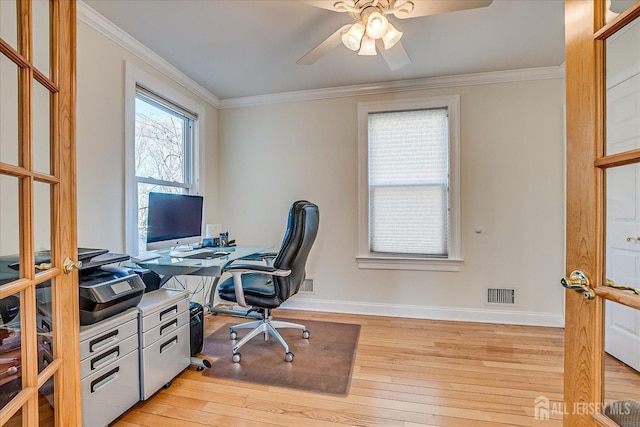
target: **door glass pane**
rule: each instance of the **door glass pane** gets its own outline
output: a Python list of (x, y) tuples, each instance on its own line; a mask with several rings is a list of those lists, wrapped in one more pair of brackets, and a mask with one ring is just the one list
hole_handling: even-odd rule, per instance
[(0, 3), (0, 37), (17, 51), (17, 23), (16, 0), (2, 0)]
[(607, 23), (614, 19), (620, 14), (624, 12), (634, 4), (638, 0), (607, 0), (606, 4), (608, 8), (605, 16), (605, 20)]
[(21, 294), (14, 294), (0, 300), (0, 403), (0, 407), (4, 406), (22, 390), (22, 368), (21, 318), (20, 314), (21, 308), (20, 304), (21, 300)]
[(53, 360), (53, 345), (52, 336), (53, 332), (52, 311), (51, 284), (50, 280), (36, 286), (36, 321), (38, 348), (38, 372), (40, 372), (50, 364)]
[[(18, 165), (18, 65), (0, 53), (0, 162), (2, 162), (14, 165)], [(0, 1), (1, 6), (4, 2)]]
[(32, 107), (33, 117), (33, 165), (35, 171), (46, 173), (50, 173), (50, 156), (51, 134), (50, 100), (51, 95), (48, 89), (35, 80), (33, 81), (33, 103)]
[(0, 175), (0, 193), (2, 200), (2, 207), (0, 211), (0, 285), (16, 280), (19, 276), (17, 265), (19, 254), (19, 248), (20, 238), (18, 232), (19, 228), (18, 179), (7, 175)]
[(640, 17), (606, 41), (606, 129), (606, 154), (614, 154), (640, 148)]
[(48, 77), (50, 76), (50, 62), (51, 44), (50, 15), (50, 0), (32, 0), (32, 17), (33, 39), (33, 63), (35, 67)]
[(34, 247), (37, 253), (50, 251), (51, 247), (51, 189), (50, 184), (39, 182), (34, 182)]
[(39, 390), (39, 427), (53, 427), (55, 424), (55, 415), (53, 403), (54, 403), (54, 381), (55, 373)]
[[(606, 267), (606, 277), (619, 286), (624, 286), (640, 289), (640, 163), (606, 169)], [(627, 423), (637, 404), (636, 414), (640, 417), (640, 310), (610, 301), (605, 301), (605, 342), (606, 360), (604, 413), (621, 425), (637, 425)]]
[(603, 413), (616, 422), (619, 426), (633, 426), (640, 425), (640, 373), (619, 360), (607, 354), (605, 358), (605, 373), (604, 400)]
[[(7, 423), (4, 427), (22, 427), (22, 409), (21, 407)], [(1, 4), (3, 2), (1, 1), (0, 1)]]

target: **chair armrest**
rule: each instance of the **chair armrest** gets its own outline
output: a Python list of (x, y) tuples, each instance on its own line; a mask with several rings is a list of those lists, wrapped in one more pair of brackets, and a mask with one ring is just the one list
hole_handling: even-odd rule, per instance
[(276, 252), (270, 252), (266, 253), (258, 253), (247, 256), (242, 258), (242, 260), (253, 261), (264, 261), (267, 266), (271, 266), (273, 264), (273, 260), (277, 257), (278, 253)]
[(283, 277), (288, 275), (292, 272), (289, 270), (284, 270), (278, 269), (272, 266), (263, 265), (245, 264), (230, 264), (223, 267), (222, 272), (237, 273), (243, 274), (246, 273), (257, 273)]
[(234, 283), (234, 289), (236, 296), (236, 302), (243, 307), (249, 306), (247, 305), (242, 286), (242, 275), (248, 273), (254, 273), (265, 274), (273, 276), (285, 277), (291, 274), (291, 270), (282, 270), (271, 266), (263, 265), (239, 264), (231, 264), (224, 267), (223, 268), (222, 272), (228, 272), (232, 275)]

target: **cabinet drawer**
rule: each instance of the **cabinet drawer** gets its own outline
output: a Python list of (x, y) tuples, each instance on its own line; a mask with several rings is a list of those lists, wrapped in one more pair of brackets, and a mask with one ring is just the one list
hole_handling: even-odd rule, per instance
[(187, 311), (188, 313), (189, 303), (188, 295), (186, 293), (184, 297), (178, 300), (174, 300), (151, 313), (143, 313), (140, 326), (142, 332), (148, 331), (155, 327), (165, 323), (170, 320), (176, 317), (181, 313)]
[(189, 323), (190, 316), (189, 311), (185, 311), (170, 320), (162, 322), (161, 324), (141, 334), (141, 348), (144, 348), (152, 344), (156, 341), (169, 336), (183, 326)]
[(98, 353), (95, 353), (93, 356), (83, 359), (81, 363), (81, 378), (84, 378), (92, 373), (101, 369), (109, 364), (121, 359), (134, 350), (137, 352), (138, 346), (138, 339), (137, 335), (132, 335), (130, 337), (118, 342)]
[(101, 326), (96, 334), (87, 334), (85, 330), (81, 336), (80, 349), (80, 358), (82, 360), (95, 355), (111, 347), (117, 343), (132, 336), (136, 336), (138, 331), (138, 323), (136, 317), (124, 323), (113, 325), (109, 328), (104, 328), (101, 323), (95, 324)]
[(87, 427), (105, 426), (138, 402), (139, 398), (139, 384), (138, 351), (133, 351), (116, 362), (111, 363), (82, 380), (81, 379), (83, 424)]
[(175, 333), (159, 340), (146, 348), (140, 350), (141, 360), (141, 399), (145, 400), (152, 396), (154, 393), (171, 380), (190, 364), (190, 337), (189, 326), (188, 324), (178, 329)]

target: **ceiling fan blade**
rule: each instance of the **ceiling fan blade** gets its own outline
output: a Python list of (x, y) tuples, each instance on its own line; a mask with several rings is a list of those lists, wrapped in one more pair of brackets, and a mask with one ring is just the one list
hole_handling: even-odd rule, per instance
[[(486, 7), (490, 5), (494, 0), (413, 0), (414, 8), (410, 13), (399, 11), (394, 14), (397, 18), (402, 19), (433, 15), (462, 10)], [(396, 4), (401, 5), (400, 0)]]
[(404, 66), (409, 64), (411, 61), (403, 46), (401, 42), (399, 42), (391, 48), (387, 50), (384, 48), (384, 44), (380, 38), (376, 42), (376, 46), (379, 52), (380, 52), (391, 71), (394, 71)]
[(340, 12), (340, 10), (338, 10), (334, 7), (335, 3), (339, 0), (298, 0), (298, 2), (306, 4), (312, 6), (329, 10), (333, 11)]
[(304, 65), (310, 65), (317, 61), (321, 57), (330, 51), (338, 46), (342, 43), (341, 34), (343, 31), (351, 26), (351, 23), (343, 26), (318, 45), (297, 61), (297, 64)]

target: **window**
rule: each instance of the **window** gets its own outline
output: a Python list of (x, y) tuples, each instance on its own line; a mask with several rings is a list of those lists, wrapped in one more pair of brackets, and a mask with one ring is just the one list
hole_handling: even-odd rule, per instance
[(156, 192), (186, 194), (199, 194), (203, 191), (199, 177), (199, 159), (204, 157), (199, 142), (203, 135), (202, 120), (204, 112), (203, 108), (188, 98), (152, 78), (129, 64), (127, 64), (127, 105), (125, 109), (127, 134), (126, 143), (127, 177), (126, 181), (127, 193), (127, 252), (134, 255), (145, 251), (146, 245), (147, 209), (149, 192)]
[(359, 104), (359, 135), (360, 163), (359, 254), (357, 258), (360, 268), (406, 269), (458, 271), (460, 267), (459, 216), (458, 166), (459, 162), (459, 96), (451, 96)]

